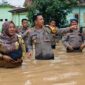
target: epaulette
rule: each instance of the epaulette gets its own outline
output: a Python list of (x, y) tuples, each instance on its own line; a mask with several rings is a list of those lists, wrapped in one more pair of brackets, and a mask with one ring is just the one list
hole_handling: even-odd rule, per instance
[(49, 25), (45, 25), (44, 27), (46, 27), (50, 29)]

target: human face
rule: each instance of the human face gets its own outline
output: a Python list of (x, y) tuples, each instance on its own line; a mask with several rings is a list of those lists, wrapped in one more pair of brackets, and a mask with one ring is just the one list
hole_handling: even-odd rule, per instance
[(50, 25), (54, 27), (56, 27), (56, 22), (55, 21), (51, 21)]
[(44, 23), (44, 20), (42, 15), (38, 15), (40, 16), (37, 16), (37, 18), (35, 22), (35, 26), (36, 25), (39, 27), (43, 27)]
[(23, 20), (22, 25), (25, 29), (26, 28), (28, 27), (28, 21), (27, 20)]
[(72, 21), (71, 24), (71, 26), (77, 25), (79, 24), (75, 21)]
[(76, 21), (72, 21), (71, 24), (71, 26), (75, 26), (77, 27), (73, 29), (78, 29), (78, 23)]
[(12, 36), (16, 33), (15, 25), (12, 23), (9, 24), (8, 33), (11, 37)]

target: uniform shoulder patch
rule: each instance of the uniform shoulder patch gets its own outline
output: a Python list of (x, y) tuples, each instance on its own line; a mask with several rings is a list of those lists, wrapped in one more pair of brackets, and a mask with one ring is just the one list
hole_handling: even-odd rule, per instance
[(49, 25), (45, 25), (44, 28), (45, 31), (49, 33), (51, 33), (51, 31)]

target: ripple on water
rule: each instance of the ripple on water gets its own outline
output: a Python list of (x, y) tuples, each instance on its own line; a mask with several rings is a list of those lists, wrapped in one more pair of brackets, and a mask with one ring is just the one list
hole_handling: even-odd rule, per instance
[(72, 77), (82, 75), (78, 72), (68, 72), (66, 73), (60, 74), (56, 76), (46, 77), (42, 79), (45, 81), (57, 81), (65, 79), (74, 78)]
[(73, 81), (65, 83), (58, 83), (52, 85), (77, 85), (77, 82)]
[(32, 84), (30, 80), (27, 80), (24, 85), (32, 85)]

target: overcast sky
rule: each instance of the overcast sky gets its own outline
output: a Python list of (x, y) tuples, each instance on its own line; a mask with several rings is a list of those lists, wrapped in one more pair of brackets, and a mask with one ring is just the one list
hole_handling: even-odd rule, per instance
[[(23, 4), (25, 0), (4, 0), (5, 1), (9, 1), (7, 2), (14, 6), (23, 6)], [(0, 4), (1, 3), (3, 0), (0, 0)]]

